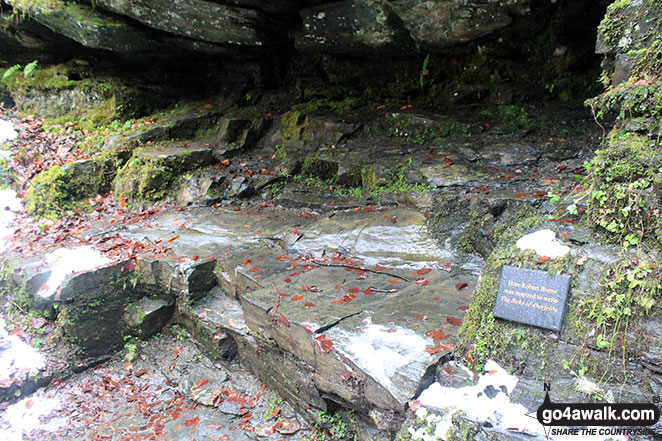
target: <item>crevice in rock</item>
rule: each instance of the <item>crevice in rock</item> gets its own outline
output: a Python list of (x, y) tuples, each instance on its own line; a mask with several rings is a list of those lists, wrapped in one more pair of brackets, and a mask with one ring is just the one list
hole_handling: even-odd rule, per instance
[(333, 322), (321, 327), (314, 332), (314, 334), (321, 334), (325, 332), (334, 327), (343, 321), (350, 318), (361, 314), (363, 312), (361, 311), (357, 311), (357, 312), (344, 316)]

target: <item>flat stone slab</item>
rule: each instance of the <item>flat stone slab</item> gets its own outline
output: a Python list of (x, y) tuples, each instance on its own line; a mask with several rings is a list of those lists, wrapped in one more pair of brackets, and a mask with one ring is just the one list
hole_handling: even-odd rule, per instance
[[(267, 209), (249, 212), (234, 212), (209, 208), (163, 212), (153, 220), (152, 227), (133, 230), (130, 234), (167, 245), (177, 257), (217, 260), (214, 274), (222, 292), (216, 288), (204, 298), (193, 303), (191, 311), (179, 313), (182, 321), (202, 344), (217, 356), (227, 357), (234, 339), (241, 358), (257, 357), (247, 362), (258, 367), (262, 353), (272, 363), (279, 359), (300, 374), (302, 379), (279, 386), (285, 395), (299, 393), (314, 409), (324, 405), (321, 397), (336, 397), (370, 418), (380, 430), (395, 430), (404, 418), (406, 403), (413, 398), (428, 367), (452, 349), (465, 312), (471, 300), (479, 276), (461, 268), (463, 263), (451, 248), (442, 248), (428, 235), (425, 216), (416, 210), (370, 206), (320, 214), (309, 211)], [(267, 376), (279, 375), (263, 366), (255, 369)]]
[[(318, 266), (313, 263), (295, 262), (290, 274), (274, 276), (265, 280), (266, 287), (240, 296), (248, 328), (262, 337), (274, 340), (282, 348), (314, 367), (320, 373), (315, 379), (318, 388), (337, 395), (369, 413), (371, 407), (398, 412), (413, 397), (426, 370), (441, 355), (451, 350), (465, 311), (470, 303), (477, 277), (469, 274), (426, 269), (415, 271), (377, 269), (384, 272), (361, 271), (354, 268)], [(396, 274), (406, 277), (408, 281), (400, 279)]]

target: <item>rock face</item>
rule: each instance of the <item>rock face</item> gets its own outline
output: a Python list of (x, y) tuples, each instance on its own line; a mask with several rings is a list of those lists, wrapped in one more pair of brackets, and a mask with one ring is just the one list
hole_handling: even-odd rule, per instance
[(378, 0), (352, 0), (326, 4), (300, 11), (305, 27), (296, 40), (297, 49), (313, 52), (319, 51), (356, 56), (403, 52), (416, 48), (423, 50), (440, 49), (476, 39), (511, 24), (513, 13), (526, 13), (528, 9), (528, 0), (507, 2), (491, 1), (458, 2), (443, 0), (430, 1), (404, 0), (389, 2)]
[(263, 39), (257, 35), (260, 30), (267, 27), (265, 16), (259, 11), (220, 4), (202, 0), (146, 1), (111, 0), (98, 0), (97, 5), (102, 8), (134, 19), (146, 26), (180, 36), (213, 43), (220, 43), (244, 46), (260, 46), (264, 44)]
[[(45, 1), (6, 0), (8, 4), (26, 17), (88, 48), (103, 49), (126, 55), (148, 54), (173, 57), (172, 48), (202, 54), (245, 54), (244, 50), (290, 46), (294, 35), (295, 48), (310, 53), (321, 53), (345, 56), (377, 56), (382, 54), (405, 55), (416, 49), (423, 51), (446, 48), (456, 44), (474, 40), (510, 24), (513, 16), (528, 13), (528, 0), (475, 0), (471, 2), (402, 0), (391, 2), (383, 0), (350, 0), (310, 5), (318, 2), (239, 0), (220, 2), (201, 0), (152, 1), (100, 0), (90, 3), (65, 0)], [(304, 25), (298, 29), (299, 15)]]
[(657, 104), (662, 97), (662, 88), (659, 82), (659, 77), (662, 70), (659, 61), (662, 51), (662, 40), (660, 36), (662, 29), (662, 6), (657, 2), (646, 0), (642, 1), (618, 1), (610, 5), (605, 16), (598, 29), (596, 53), (605, 54), (602, 65), (605, 70), (605, 93), (589, 101), (592, 107), (599, 117), (609, 113), (616, 114), (618, 122), (625, 130), (637, 132), (648, 131), (660, 132), (660, 114)]

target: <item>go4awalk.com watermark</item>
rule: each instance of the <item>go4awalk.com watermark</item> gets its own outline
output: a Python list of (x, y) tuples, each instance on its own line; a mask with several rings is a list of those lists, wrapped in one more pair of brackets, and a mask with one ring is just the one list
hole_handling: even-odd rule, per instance
[(567, 435), (588, 436), (603, 436), (607, 438), (616, 436), (659, 435), (658, 431), (652, 428), (660, 420), (660, 411), (656, 403), (556, 403), (551, 401), (549, 394), (550, 386), (546, 382), (544, 388), (546, 392), (545, 400), (536, 412), (536, 418), (545, 428), (545, 432), (548, 437)]

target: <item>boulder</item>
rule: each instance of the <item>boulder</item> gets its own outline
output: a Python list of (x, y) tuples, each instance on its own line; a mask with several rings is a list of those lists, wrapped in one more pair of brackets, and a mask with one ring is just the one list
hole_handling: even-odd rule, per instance
[(348, 56), (376, 56), (382, 54), (407, 53), (414, 49), (424, 51), (441, 49), (480, 38), (512, 23), (512, 15), (528, 13), (528, 0), (495, 1), (489, 0), (462, 2), (443, 0), (424, 1), (414, 0), (400, 0), (393, 2), (378, 0), (351, 0), (324, 4), (302, 10), (303, 29), (295, 39), (296, 47), (305, 52), (320, 52)]
[(307, 52), (321, 52), (347, 56), (357, 56), (393, 53), (403, 53), (413, 48), (413, 42), (396, 14), (385, 0), (351, 0), (325, 4), (315, 7), (302, 10), (300, 14), (303, 21), (303, 30), (297, 37), (295, 41), (297, 49)]
[(270, 40), (264, 40), (258, 35), (259, 31), (257, 25), (267, 26), (265, 14), (253, 9), (235, 7), (202, 0), (161, 0), (151, 1), (141, 0), (137, 1), (129, 0), (97, 0), (96, 4), (100, 7), (114, 13), (129, 17), (148, 27), (191, 39), (214, 43), (229, 44), (241, 46), (260, 46)]

